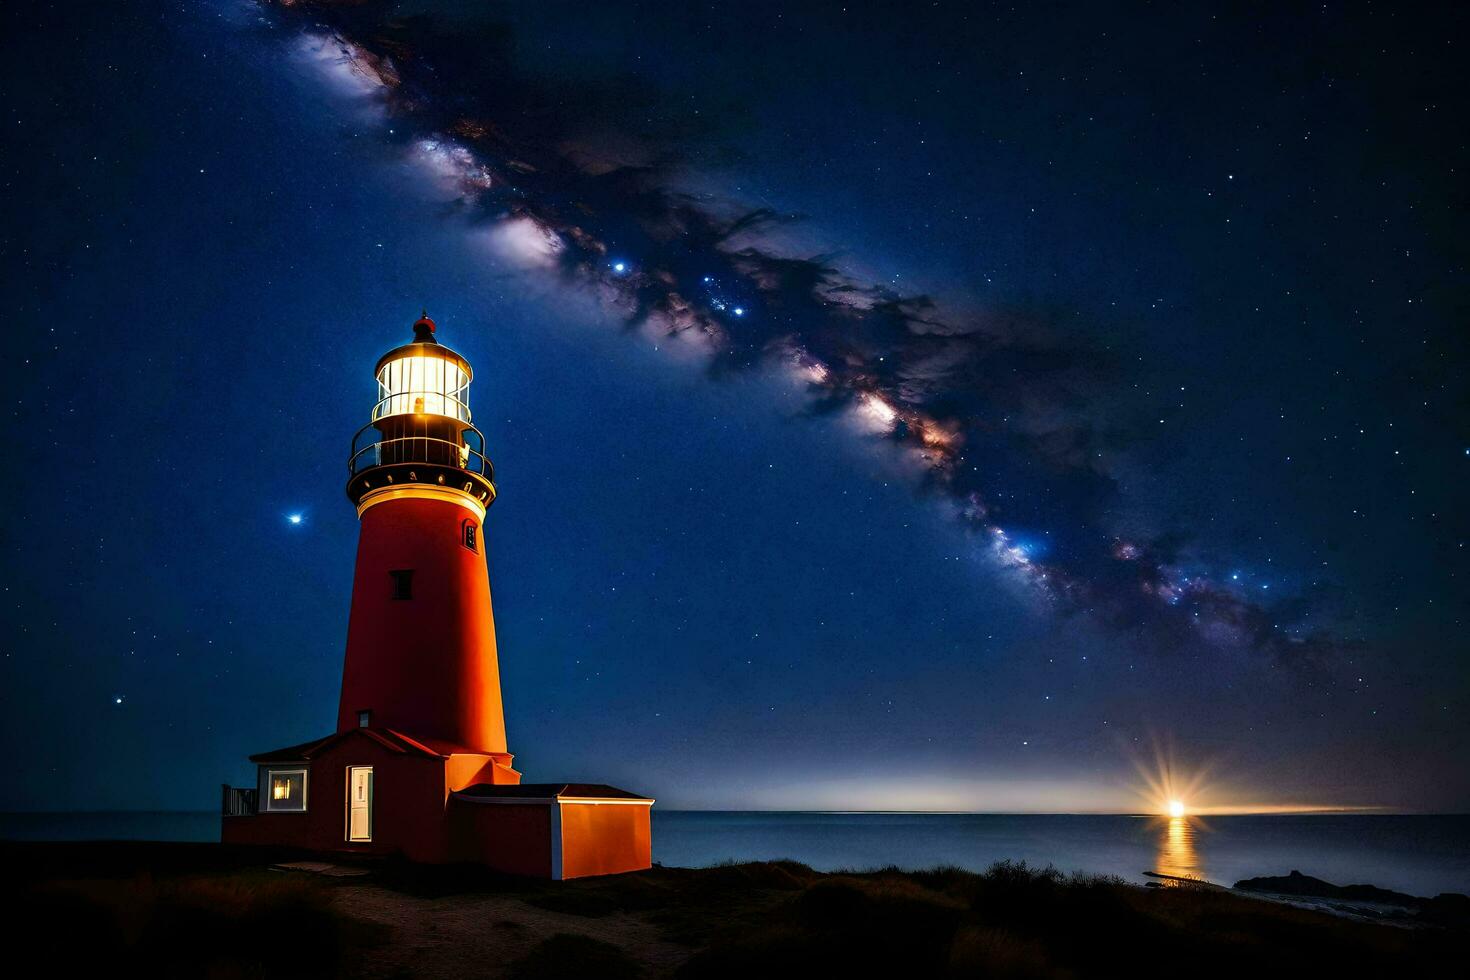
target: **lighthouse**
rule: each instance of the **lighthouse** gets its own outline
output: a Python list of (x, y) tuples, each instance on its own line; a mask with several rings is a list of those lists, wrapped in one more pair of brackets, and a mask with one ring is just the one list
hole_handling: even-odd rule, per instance
[(496, 497), (494, 471), (470, 410), (470, 362), (440, 342), (436, 323), (425, 314), (412, 324), (413, 339), (384, 353), (374, 368), (377, 396), (366, 423), (351, 441), (346, 491), (360, 527), (335, 732), (313, 741), (249, 756), (258, 769), (255, 787), (222, 786), (222, 841), (370, 855), (397, 853), (422, 862), (477, 862), (511, 873), (563, 878), (637, 870), (651, 866), (650, 798), (603, 784), (579, 782), (523, 783), (508, 748), (487, 562), (486, 514)]
[(375, 369), (378, 396), (369, 421), (353, 438), (347, 493), (359, 516), (360, 529), (337, 730), (376, 726), (414, 733), (461, 751), (495, 759), (485, 774), (492, 783), (519, 783), (507, 750), (494, 625), (482, 530), (486, 511), (495, 498), (492, 467), (469, 408), (470, 365), (463, 357), (437, 342), (435, 323), (425, 315), (413, 324), (413, 340), (384, 354)]

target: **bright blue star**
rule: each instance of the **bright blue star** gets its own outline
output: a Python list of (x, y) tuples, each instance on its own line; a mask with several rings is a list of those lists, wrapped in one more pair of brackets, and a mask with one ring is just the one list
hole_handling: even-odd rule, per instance
[(627, 269), (627, 264), (622, 261), (617, 261), (612, 264), (612, 268), (615, 273), (620, 274), (624, 273)]
[(745, 312), (742, 307), (735, 307), (733, 310), (734, 315), (738, 316), (743, 316)]
[(303, 520), (303, 515), (299, 513), (294, 513), (287, 515), (287, 521), (292, 525), (300, 525)]

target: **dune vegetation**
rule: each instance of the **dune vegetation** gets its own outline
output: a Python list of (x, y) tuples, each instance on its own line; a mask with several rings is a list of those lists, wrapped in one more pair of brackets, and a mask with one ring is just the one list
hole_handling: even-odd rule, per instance
[(1004, 862), (978, 874), (956, 869), (822, 873), (793, 862), (763, 862), (698, 869), (657, 868), (632, 875), (557, 883), (500, 877), (472, 868), (427, 868), (389, 861), (370, 866), (364, 876), (335, 878), (269, 868), (283, 856), (210, 844), (0, 844), (10, 876), (5, 931), (10, 950), (45, 950), (57, 973), (96, 969), (168, 976), (424, 976), (745, 978), (871, 976), (906, 977), (1106, 977), (1163, 972), (1206, 977), (1432, 975), (1466, 959), (1470, 937), (1463, 929), (1375, 924), (1248, 897), (1224, 889), (1139, 887), (1111, 878), (1076, 876)]

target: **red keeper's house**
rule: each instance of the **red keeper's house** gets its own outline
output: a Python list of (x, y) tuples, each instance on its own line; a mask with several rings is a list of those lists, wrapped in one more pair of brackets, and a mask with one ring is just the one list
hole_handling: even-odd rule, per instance
[(326, 852), (397, 854), (425, 863), (478, 862), (502, 871), (560, 879), (650, 868), (650, 800), (607, 785), (570, 783), (522, 784), (507, 748), (482, 523), (496, 492), (481, 433), (472, 424), (467, 398), (472, 371), (466, 359), (436, 342), (434, 322), (425, 315), (414, 324), (414, 340), (385, 354), (376, 367), (379, 397), (370, 421), (353, 441), (347, 490), (361, 521), (337, 730), (321, 739), (250, 756), (259, 769), (255, 788), (223, 787), (222, 840), (228, 843), (284, 845)]

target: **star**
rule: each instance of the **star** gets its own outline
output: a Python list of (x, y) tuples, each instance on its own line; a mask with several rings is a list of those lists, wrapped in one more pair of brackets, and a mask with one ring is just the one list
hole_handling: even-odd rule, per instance
[(286, 519), (288, 523), (294, 526), (299, 525), (303, 522), (303, 515), (299, 513), (290, 513)]

